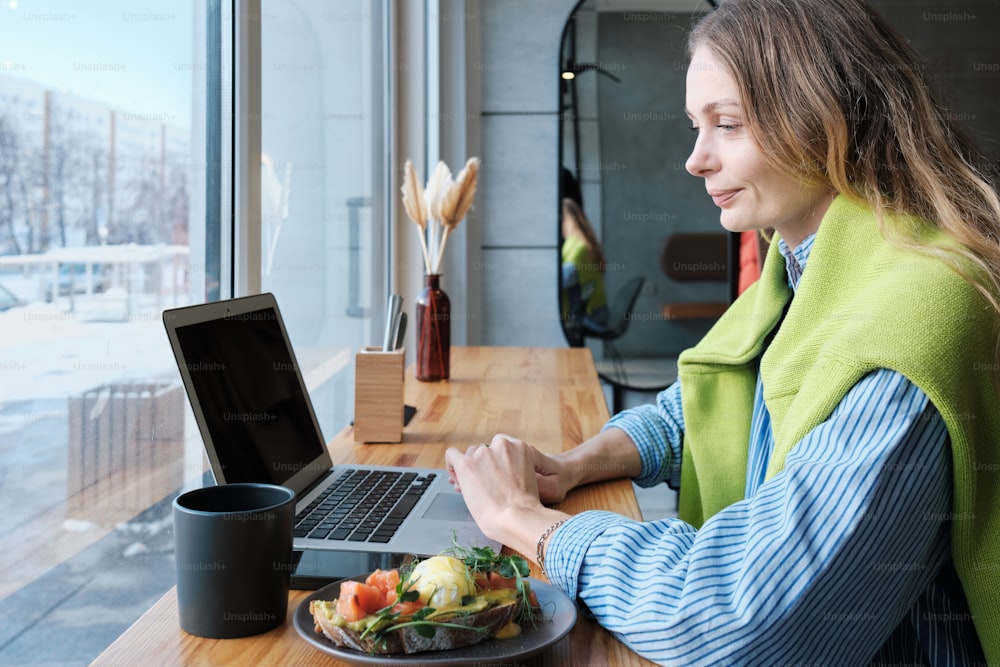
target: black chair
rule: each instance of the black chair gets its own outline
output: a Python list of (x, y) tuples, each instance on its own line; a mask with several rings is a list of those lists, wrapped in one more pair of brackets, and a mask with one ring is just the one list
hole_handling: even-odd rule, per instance
[(623, 382), (627, 382), (627, 377), (621, 355), (613, 343), (625, 334), (632, 319), (632, 312), (645, 280), (642, 276), (629, 279), (617, 292), (614, 299), (609, 303), (607, 323), (603, 325), (593, 322), (586, 318), (582, 320), (581, 332), (584, 338), (594, 338), (603, 341), (604, 355), (611, 358), (615, 365), (616, 372)]

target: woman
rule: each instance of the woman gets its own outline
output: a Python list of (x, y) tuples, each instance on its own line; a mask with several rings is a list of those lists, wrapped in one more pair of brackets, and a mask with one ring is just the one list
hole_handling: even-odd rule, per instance
[(607, 323), (608, 309), (603, 277), (606, 265), (606, 260), (599, 242), (588, 219), (579, 204), (574, 199), (564, 198), (562, 202), (562, 229), (563, 243), (561, 249), (562, 277), (562, 313), (568, 331), (578, 333), (585, 323), (591, 329), (604, 327)]
[[(1000, 661), (1000, 500), (996, 476), (1000, 468), (1000, 403), (997, 368), (1000, 205), (982, 157), (948, 117), (909, 46), (860, 0), (730, 0), (700, 21), (691, 34), (686, 107), (697, 137), (686, 169), (704, 180), (726, 230), (775, 229), (760, 280), (743, 294), (697, 346), (680, 356), (678, 383), (659, 394), (656, 403), (617, 414), (601, 433), (560, 456), (546, 456), (517, 438), (498, 435), (487, 445), (447, 453), (451, 476), (484, 533), (537, 560), (552, 581), (637, 652), (663, 664), (969, 664)], [(613, 476), (630, 476), (643, 485), (680, 484), (679, 518), (642, 523), (599, 511), (573, 517), (542, 505), (559, 501), (575, 486)]]

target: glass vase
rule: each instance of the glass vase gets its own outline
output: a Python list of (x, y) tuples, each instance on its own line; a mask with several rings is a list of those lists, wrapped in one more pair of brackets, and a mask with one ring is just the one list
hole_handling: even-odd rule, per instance
[(425, 285), (417, 300), (416, 311), (417, 345), (415, 375), (416, 379), (422, 381), (438, 381), (448, 379), (450, 370), (450, 301), (448, 296), (440, 287), (440, 274), (430, 274), (425, 276)]

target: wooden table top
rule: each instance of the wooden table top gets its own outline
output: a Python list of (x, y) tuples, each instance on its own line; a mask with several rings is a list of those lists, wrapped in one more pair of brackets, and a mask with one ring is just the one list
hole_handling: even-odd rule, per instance
[[(405, 402), (418, 408), (416, 415), (404, 431), (403, 443), (380, 445), (354, 443), (352, 428), (347, 428), (330, 441), (330, 453), (335, 463), (443, 467), (445, 450), (486, 441), (497, 432), (523, 438), (543, 451), (558, 452), (572, 447), (599, 430), (610, 417), (589, 349), (574, 348), (452, 347), (451, 376), (447, 382), (424, 383), (414, 380), (412, 366), (406, 371)], [(93, 665), (157, 664), (184, 665), (304, 664), (317, 665), (346, 665), (313, 647), (300, 637), (290, 621), (296, 608), (310, 592), (297, 590), (290, 592), (288, 615), (284, 624), (264, 634), (246, 638), (219, 640), (191, 636), (179, 628), (176, 589), (172, 589), (94, 661)], [(650, 665), (594, 622), (581, 616), (568, 636), (522, 665)], [(620, 480), (576, 489), (558, 508), (573, 514), (590, 509), (606, 509), (637, 519), (642, 518), (629, 480)], [(532, 576), (541, 577), (533, 564)]]

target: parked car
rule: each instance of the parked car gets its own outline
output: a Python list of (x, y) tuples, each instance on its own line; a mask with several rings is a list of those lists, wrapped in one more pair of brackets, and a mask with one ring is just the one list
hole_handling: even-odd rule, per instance
[[(99, 264), (79, 263), (60, 264), (57, 275), (58, 296), (68, 296), (71, 292), (77, 294), (86, 293), (88, 281), (87, 271), (89, 270), (91, 275), (93, 293), (103, 293), (109, 285), (109, 280), (105, 266)], [(49, 282), (46, 287), (45, 300), (51, 303), (54, 293), (53, 284)]]
[(21, 305), (21, 302), (12, 292), (2, 285), (0, 285), (0, 312), (8, 310), (16, 306)]

